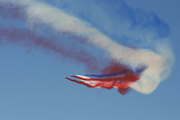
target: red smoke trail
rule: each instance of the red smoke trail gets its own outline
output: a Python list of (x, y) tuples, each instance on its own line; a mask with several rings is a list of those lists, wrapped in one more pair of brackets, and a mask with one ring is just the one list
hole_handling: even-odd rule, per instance
[(121, 63), (114, 61), (116, 60), (112, 60), (108, 63), (110, 64), (102, 70), (102, 74), (110, 74), (108, 73), (112, 74), (119, 73), (117, 72), (123, 71), (129, 69), (128, 67), (121, 64)]
[(94, 88), (92, 87), (94, 86), (88, 83), (85, 83), (81, 81), (79, 81), (65, 77), (67, 79), (73, 82), (75, 82), (79, 84), (82, 84), (90, 88)]
[(129, 92), (129, 85), (134, 82), (138, 80), (139, 80), (140, 76), (139, 75), (137, 76), (132, 76), (131, 78), (129, 77), (124, 77), (126, 78), (122, 80), (122, 78), (116, 78), (109, 80), (111, 79), (95, 79), (91, 78), (93, 79), (86, 78), (86, 79), (82, 77), (72, 76), (73, 77), (80, 79), (81, 81), (76, 80), (65, 77), (67, 79), (73, 82), (75, 82), (79, 84), (82, 84), (88, 87), (92, 88), (96, 88), (101, 87), (99, 88), (113, 89), (111, 88), (116, 87), (120, 93), (124, 95), (128, 92)]
[(18, 43), (22, 44), (28, 48), (36, 47), (42, 49), (47, 53), (53, 52), (53, 54), (57, 54), (62, 56), (62, 58), (69, 58), (81, 63), (85, 64), (90, 70), (95, 70), (98, 66), (98, 60), (93, 56), (89, 54), (84, 50), (74, 45), (73, 47), (67, 46), (67, 47), (62, 44), (61, 43), (62, 40), (53, 40), (49, 38), (44, 38), (43, 36), (37, 35), (33, 32), (25, 29), (14, 29), (4, 28), (1, 24), (0, 27), (0, 42), (1, 44), (9, 42), (10, 43)]
[[(106, 77), (96, 78), (92, 78), (85, 76), (78, 75), (74, 76), (72, 75), (70, 76), (79, 79), (80, 81), (68, 78), (69, 77), (64, 77), (67, 79), (73, 82), (75, 82), (79, 84), (82, 84), (88, 87), (93, 88), (99, 88), (113, 89), (111, 88), (115, 87), (119, 90), (117, 91), (123, 95), (127, 94), (130, 90), (130, 83), (131, 85), (134, 81), (135, 82), (140, 79), (140, 74), (138, 74), (134, 72), (129, 70), (122, 76), (118, 75), (115, 77)], [(127, 67), (120, 65), (119, 65), (116, 63), (113, 64), (105, 68), (103, 71), (104, 72), (110, 71), (110, 73), (116, 73), (125, 69)]]
[(23, 8), (24, 10), (25, 6), (17, 6), (10, 3), (4, 3), (0, 2), (0, 17), (4, 18), (5, 19), (25, 19), (25, 15), (23, 11)]

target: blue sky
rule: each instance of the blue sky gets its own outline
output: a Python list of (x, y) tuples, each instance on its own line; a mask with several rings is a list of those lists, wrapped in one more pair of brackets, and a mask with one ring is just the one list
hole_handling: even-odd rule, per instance
[[(178, 31), (180, 27), (179, 20), (180, 22), (180, 17), (178, 12), (180, 3), (175, 0), (160, 0), (158, 1), (154, 0), (125, 0), (126, 3), (129, 9), (136, 9), (150, 13), (156, 16), (161, 20), (164, 27), (161, 29), (167, 31), (166, 34), (157, 33), (156, 30), (151, 30), (152, 34), (158, 34), (151, 42), (151, 45), (156, 44), (155, 39), (168, 36), (171, 42), (173, 50), (176, 58), (171, 75), (159, 85), (157, 89), (152, 93), (148, 95), (145, 95), (133, 90), (125, 96), (120, 95), (117, 91), (117, 89), (108, 90), (104, 89), (91, 89), (81, 85), (73, 83), (64, 79), (64, 76), (77, 73), (82, 74), (86, 71), (84, 65), (80, 63), (77, 63), (68, 59), (63, 59), (56, 54), (47, 53), (38, 48), (29, 49), (19, 44), (9, 44), (1, 45), (0, 50), (0, 79), (0, 112), (1, 114), (0, 119), (5, 120), (17, 120), (21, 119), (32, 120), (50, 120), (48, 119), (57, 120), (61, 119), (66, 120), (76, 119), (79, 120), (100, 120), (98, 119), (107, 120), (111, 119), (116, 120), (122, 119), (129, 120), (138, 119), (142, 120), (146, 119), (147, 120), (167, 120), (171, 119), (176, 120), (180, 119), (179, 112), (180, 102), (180, 96), (178, 92), (180, 92), (178, 76), (179, 72), (178, 69), (180, 65), (178, 62), (180, 58), (179, 57), (179, 35)], [(124, 46), (130, 44), (122, 41), (131, 38), (137, 39), (132, 36), (144, 32), (140, 37), (144, 38), (143, 34), (147, 34), (151, 25), (147, 26), (143, 31), (140, 29), (126, 33), (126, 32), (117, 34), (116, 30), (121, 31), (126, 30), (126, 28), (116, 28), (114, 23), (121, 21), (118, 25), (129, 24), (126, 20), (119, 18), (114, 11), (115, 8), (108, 11), (110, 14), (110, 18), (106, 20), (102, 18), (97, 18), (98, 15), (107, 16), (104, 12), (93, 14), (94, 11), (89, 11), (93, 2), (89, 2), (89, 8), (85, 9), (81, 8), (86, 2), (79, 0), (76, 4), (70, 0), (65, 1), (68, 3), (60, 3), (63, 1), (56, 1), (50, 2), (47, 0), (47, 3), (61, 8), (70, 14), (73, 14), (84, 20), (89, 22), (100, 31), (114, 39), (121, 39), (117, 42), (123, 42)], [(146, 42), (139, 40), (142, 45), (136, 44), (136, 42), (131, 44), (133, 47), (148, 48), (153, 50), (153, 47), (145, 44)], [(54, 32), (50, 30), (46, 37), (50, 37), (56, 39), (60, 38)], [(36, 30), (40, 34), (46, 33), (48, 27), (44, 27)], [(10, 23), (6, 21), (3, 25), (8, 25)], [(131, 33), (128, 37), (122, 35)], [(22, 27), (26, 25), (23, 20)], [(14, 23), (12, 24), (19, 26), (19, 23)], [(111, 3), (110, 8), (116, 3)], [(104, 4), (100, 6), (107, 8)], [(79, 3), (83, 4), (78, 8)], [(97, 48), (99, 52), (103, 52)], [(134, 29), (137, 29), (135, 24)], [(66, 47), (69, 47), (67, 42)], [(12, 21), (16, 22), (20, 21)]]

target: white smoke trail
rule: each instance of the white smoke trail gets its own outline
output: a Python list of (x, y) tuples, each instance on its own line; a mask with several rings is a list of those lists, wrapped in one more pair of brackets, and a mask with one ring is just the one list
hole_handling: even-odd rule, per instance
[[(11, 3), (25, 6), (24, 5), (26, 6), (25, 12), (27, 16), (27, 21), (32, 24), (46, 24), (48, 25), (57, 31), (62, 32), (69, 32), (78, 36), (80, 36), (88, 38), (88, 43), (94, 45), (103, 49), (109, 53), (111, 58), (124, 64), (128, 66), (131, 66), (133, 70), (139, 66), (144, 65), (148, 67), (141, 75), (141, 79), (137, 82), (131, 85), (132, 88), (142, 93), (147, 94), (148, 94), (155, 90), (159, 83), (169, 75), (171, 71), (170, 67), (171, 67), (174, 60), (173, 52), (171, 50), (167, 44), (164, 45), (162, 44), (158, 46), (159, 50), (156, 54), (155, 52), (145, 49), (134, 49), (123, 46), (115, 42), (111, 39), (96, 29), (94, 28), (88, 23), (75, 17), (75, 16), (70, 15), (61, 10), (57, 8), (44, 3), (31, 0), (8, 0), (8, 2), (13, 2)], [(5, 2), (5, 0), (0, 0), (0, 1)]]

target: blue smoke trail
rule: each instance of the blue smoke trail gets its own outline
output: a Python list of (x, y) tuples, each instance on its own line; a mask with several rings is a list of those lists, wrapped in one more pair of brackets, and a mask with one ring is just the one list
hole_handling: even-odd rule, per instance
[[(122, 75), (133, 70), (127, 69), (122, 71), (121, 71), (117, 73), (107, 74), (102, 74), (98, 75), (94, 74), (88, 75), (90, 74), (84, 74), (85, 76), (90, 77), (98, 77), (96, 78), (105, 77), (111, 77), (119, 75)], [(147, 68), (145, 67), (138, 69), (133, 73), (138, 74), (140, 74)]]
[(119, 75), (127, 73), (127, 72), (131, 70), (124, 70), (122, 71), (121, 71), (117, 73), (112, 74), (108, 74), (94, 75), (95, 74), (87, 75), (85, 73), (85, 76), (90, 77), (100, 77), (98, 78), (103, 77), (110, 77)]

